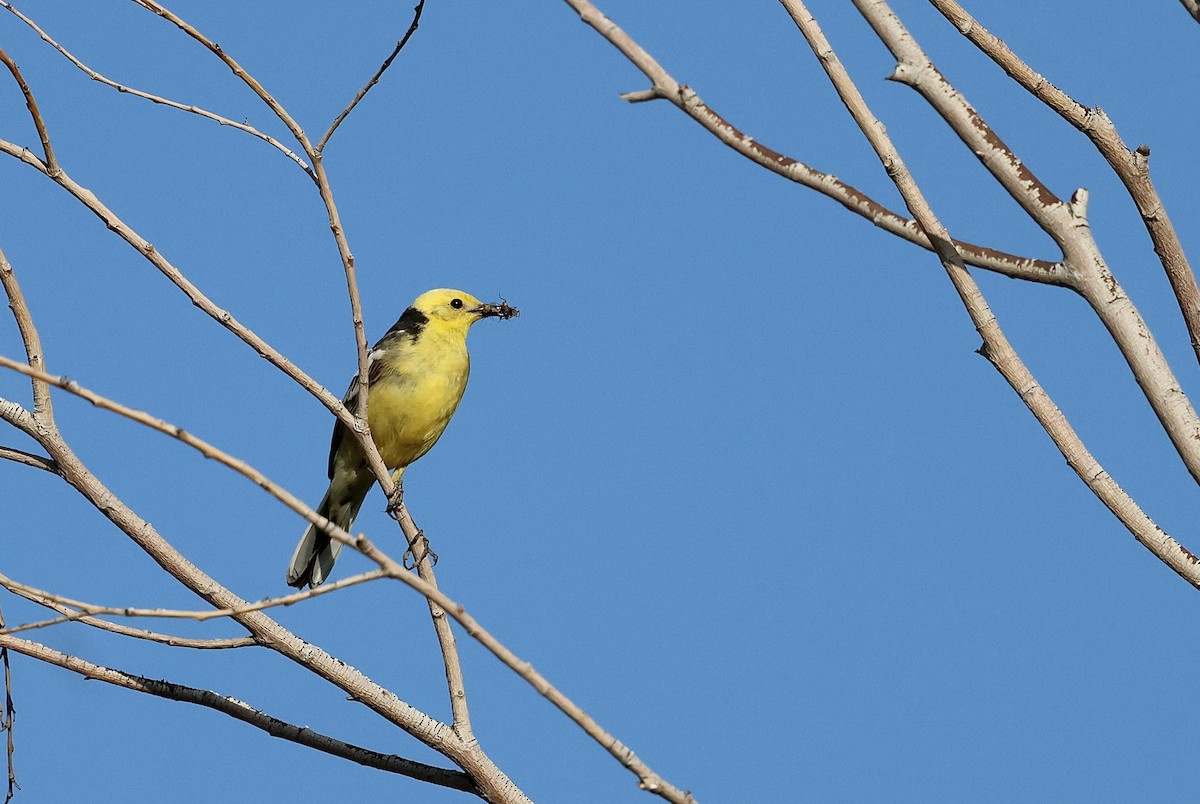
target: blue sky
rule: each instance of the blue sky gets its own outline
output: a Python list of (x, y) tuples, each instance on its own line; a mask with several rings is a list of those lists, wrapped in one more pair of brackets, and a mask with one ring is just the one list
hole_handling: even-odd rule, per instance
[[(418, 33), (387, 76), (335, 136), (325, 158), (359, 269), (369, 339), (377, 339), (421, 290), (449, 285), (520, 306), (521, 318), (474, 329), (472, 386), (445, 437), (406, 477), (407, 502), (439, 551), (442, 588), (669, 780), (705, 801), (1187, 801), (1176, 772), (1200, 751), (1186, 680), (1200, 661), (1191, 626), (1200, 598), (1130, 537), (1077, 480), (1019, 400), (975, 350), (979, 340), (935, 259), (736, 156), (665, 102), (628, 106), (617, 97), (647, 82), (563, 3), (431, 3)], [(6, 14), (0, 38), (37, 94), (63, 164), (221, 304), (338, 394), (354, 369), (353, 339), (340, 264), (312, 183), (276, 150), (228, 128), (119, 94), (87, 79)], [(0, 241), (30, 298), (52, 371), (178, 424), (233, 452), (314, 504), (324, 490), (330, 414), (214, 323), (66, 194), (24, 165), (0, 161)], [(467, 799), (281, 742), (210, 711), (137, 695), (15, 656), (19, 802), (176, 800), (247, 802)], [(900, 201), (789, 20), (777, 4), (607, 0), (599, 4), (674, 75), (747, 133), (900, 209)], [(1157, 0), (1131, 20), (1126, 3), (1058, 4), (989, 0), (968, 8), (1064, 90), (1109, 112), (1131, 146), (1146, 141), (1160, 192), (1194, 253), (1197, 26), (1176, 1)], [(250, 483), (177, 443), (70, 398), (58, 397), (60, 425), (87, 465), (198, 565), (249, 600), (278, 595), (301, 521)], [(1101, 326), (1071, 292), (976, 273), (1010, 339), (1098, 457), (1161, 526), (1195, 550), (1196, 491)], [(1129, 199), (1085, 140), (1011, 84), (924, 3), (894, 6), (948, 76), (1059, 196), (1088, 186), (1094, 231), (1109, 263), (1147, 318), (1193, 400), (1200, 390), (1185, 330)], [(411, 4), (217, 3), (171, 4), (237, 58), (315, 134), (323, 130), (408, 26)], [(0, 462), (4, 574), (68, 596), (111, 605), (191, 607), (198, 603), (59, 481), (27, 468)], [(1043, 259), (1058, 255), (908, 88), (882, 81), (894, 64), (847, 2), (810, 5), (953, 235)], [(433, 762), (439, 758), (283, 660), (260, 651), (197, 653), (118, 641), (85, 626), (61, 626), (37, 638), (101, 664), (213, 690), (357, 744)], [(497, 763), (538, 802), (648, 802), (627, 773), (531, 689), (464, 637), (463, 656), (476, 732)], [(88, 64), (117, 80), (286, 134), (259, 102), (208, 53), (133, 3), (29, 0), (19, 6)], [(439, 718), (449, 715), (425, 602), (398, 584), (373, 584), (276, 612), (281, 622)], [(33, 146), (37, 142), (11, 81), (0, 90), (0, 136)], [(356, 526), (400, 553), (376, 491)], [(10, 624), (42, 618), (42, 611), (6, 595), (0, 603)], [(27, 401), (27, 382), (3, 374), (0, 397)], [(21, 355), (15, 326), (3, 321), (0, 353)], [(239, 633), (229, 624), (178, 628), (206, 637)], [(347, 554), (337, 574), (369, 568)], [(0, 445), (31, 446), (6, 432)]]

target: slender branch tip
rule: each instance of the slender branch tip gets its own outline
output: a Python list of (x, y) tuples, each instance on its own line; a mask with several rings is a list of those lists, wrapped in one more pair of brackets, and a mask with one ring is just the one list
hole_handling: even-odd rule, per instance
[(664, 95), (656, 88), (652, 87), (644, 90), (634, 91), (621, 94), (619, 99), (632, 103), (638, 103), (661, 99)]

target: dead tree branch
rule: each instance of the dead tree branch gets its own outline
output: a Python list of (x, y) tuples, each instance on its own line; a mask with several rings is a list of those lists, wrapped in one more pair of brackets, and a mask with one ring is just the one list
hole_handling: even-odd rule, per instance
[[(940, 12), (974, 45), (1020, 85), (1087, 137), (1109, 164), (1128, 192), (1138, 211), (1177, 300), (1196, 356), (1200, 361), (1200, 290), (1175, 228), (1150, 176), (1149, 163), (1150, 148), (1144, 144), (1131, 151), (1120, 136), (1113, 122), (1100, 107), (1088, 108), (1077, 102), (1020, 59), (1006, 44), (982, 26), (955, 0), (930, 0), (933, 6)], [(1185, 0), (1185, 5), (1197, 6), (1195, 0)]]
[[(893, 76), (922, 88), (953, 111), (943, 114), (1015, 198), (1036, 208), (1030, 212), (1064, 250), (1066, 260), (1049, 271), (1017, 269), (1004, 258), (999, 265), (989, 265), (957, 241), (952, 240), (927, 206), (879, 122), (872, 117), (803, 3), (780, 0), (803, 33), (903, 195), (922, 238), (905, 237), (937, 252), (985, 342), (982, 350), (1034, 414), (1080, 478), (1142, 544), (1193, 586), (1200, 588), (1200, 566), (1193, 555), (1160, 529), (1089, 453), (1065, 417), (1025, 367), (1001, 331), (963, 263), (1000, 271), (1012, 277), (1071, 287), (1090, 301), (1105, 321), (1192, 474), (1200, 480), (1200, 423), (1139, 315), (1101, 260), (1085, 268), (1081, 263), (1099, 255), (1086, 224), (1086, 193), (1078, 193), (1068, 204), (1059, 200), (1013, 155), (930, 63), (927, 71), (914, 66), (925, 64), (910, 51)], [(666, 98), (723, 141), (753, 161), (778, 173), (782, 162), (708, 111), (688, 87), (677, 84), (643, 48), (587, 0), (565, 0), (588, 24), (639, 68), (655, 84), (651, 90), (626, 97), (631, 101)], [(885, 3), (854, 0), (870, 22), (895, 18)], [(910, 49), (917, 47), (907, 34), (893, 29), (884, 43)], [(828, 195), (828, 188), (804, 181), (799, 182)], [(976, 126), (975, 136), (969, 139), (965, 128)]]
[(359, 90), (351, 101), (335, 119), (316, 145), (316, 150), (323, 153), (329, 140), (341, 124), (357, 105), (378, 82), (386, 71), (418, 29), (425, 2), (425, 0), (419, 0), (414, 9), (414, 16), (409, 28), (369, 81)]
[[(629, 102), (641, 102), (656, 99), (668, 100), (728, 147), (766, 169), (789, 180), (823, 194), (882, 229), (928, 250), (934, 250), (924, 232), (915, 222), (890, 210), (861, 191), (824, 172), (774, 150), (742, 132), (700, 99), (694, 88), (678, 83), (657, 61), (589, 0), (564, 0), (584, 22), (608, 41), (653, 82), (652, 89), (621, 95)], [(1061, 286), (1066, 284), (1059, 262), (1024, 257), (961, 241), (954, 241), (966, 262), (1013, 278)]]
[(47, 471), (55, 474), (59, 473), (57, 467), (53, 462), (46, 458), (13, 448), (5, 447), (0, 447), (0, 459), (11, 461)]
[[(292, 160), (312, 177), (313, 172), (310, 166), (299, 156), (276, 139), (260, 131), (247, 123), (241, 123), (214, 113), (195, 105), (185, 104), (167, 98), (142, 91), (130, 86), (119, 83), (92, 69), (76, 57), (53, 38), (34, 21), (5, 0), (0, 0), (0, 6), (9, 11), (37, 34), (46, 43), (92, 79), (121, 93), (144, 99), (162, 105), (206, 118), (225, 126), (241, 131), (266, 142)], [(48, 165), (52, 161), (47, 159)]]
[[(0, 646), (0, 663), (3, 667), (5, 694), (5, 700), (3, 713), (0, 717), (0, 731), (5, 733), (6, 741), (7, 789), (6, 793), (5, 804), (11, 800), (20, 786), (16, 780), (14, 760), (15, 746), (13, 729), (14, 725), (15, 709), (12, 693), (12, 682), (10, 660), (7, 646)], [(5, 620), (2, 611), (0, 611), (0, 629), (5, 628)]]

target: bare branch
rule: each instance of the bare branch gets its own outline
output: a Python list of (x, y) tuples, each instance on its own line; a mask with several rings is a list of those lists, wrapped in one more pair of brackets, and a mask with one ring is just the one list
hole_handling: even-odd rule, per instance
[[(21, 787), (16, 781), (14, 760), (15, 746), (13, 729), (15, 713), (15, 707), (12, 695), (12, 682), (10, 662), (7, 646), (0, 646), (0, 663), (3, 667), (5, 691), (5, 702), (3, 714), (0, 718), (0, 730), (6, 734), (7, 780), (6, 804), (14, 797), (16, 790)], [(0, 611), (0, 629), (4, 628), (6, 624), (2, 611)]]
[(115, 609), (83, 603), (20, 583), (0, 573), (0, 585), (12, 593), (57, 612), (64, 616), (49, 620), (7, 628), (0, 626), (0, 634), (13, 634), (68, 622), (79, 622), (120, 635), (156, 642), (170, 646), (200, 649), (226, 649), (253, 646), (257, 644), (252, 638), (246, 637), (219, 639), (193, 639), (124, 626), (93, 616), (97, 614), (117, 614), (125, 616), (154, 616), (137, 613), (134, 609)]
[[(203, 293), (151, 244), (139, 235), (108, 207), (89, 189), (79, 184), (63, 169), (50, 177), (104, 222), (107, 227), (135, 249), (187, 296), (192, 303), (252, 348), (261, 356), (314, 396), (341, 421), (360, 442), (369, 463), (377, 476), (385, 479), (385, 491), (390, 493), (392, 486), (386, 469), (362, 422), (348, 411), (340, 400), (226, 310), (219, 307)], [(0, 140), (0, 150), (49, 176), (46, 165), (27, 149), (5, 140)], [(355, 319), (361, 323), (361, 315)]]
[(0, 459), (13, 461), (19, 463), (44, 470), (58, 475), (58, 469), (56, 465), (52, 460), (14, 448), (0, 446)]
[[(462, 740), (469, 742), (474, 740), (466, 694), (465, 683), (455, 637), (443, 607), (431, 597), (426, 597), (440, 646), (452, 711), (452, 727)], [(419, 529), (402, 500), (403, 487), (398, 484), (395, 498), (389, 501), (389, 510), (393, 511), (413, 555), (419, 577), (432, 587), (437, 588), (433, 565), (428, 556), (428, 543), (423, 532)]]
[[(317, 672), (413, 735), (457, 761), (476, 769), (485, 758), (478, 752), (477, 743), (462, 740), (461, 746), (475, 751), (454, 751), (432, 736), (441, 732), (409, 727), (406, 712), (416, 712), (389, 693), (381, 699), (382, 690), (355, 672), (348, 679), (338, 663), (321, 650), (302, 642), (257, 611), (254, 605), (241, 600), (189, 563), (147, 523), (125, 506), (80, 464), (62, 441), (56, 439), (45, 445), (64, 468), (64, 475), (90, 501), (107, 500), (107, 507), (97, 507), (188, 588), (251, 631), (256, 642), (270, 647)], [(363, 536), (354, 537), (324, 521), (329, 536), (350, 544), (379, 565), (385, 574), (410, 586), (456, 620), (475, 639), (558, 708), (640, 778), (641, 787), (680, 804), (694, 801), (690, 795), (673, 787), (550, 682), (483, 628), (462, 606), (421, 577), (415, 577)], [(0, 365), (29, 374), (33, 369), (0, 356)], [(497, 769), (491, 778), (502, 784), (503, 775)], [(451, 682), (452, 692), (460, 689), (461, 679)], [(417, 713), (424, 722), (437, 723), (422, 713)], [(67, 385), (79, 386), (62, 378), (51, 378)], [(458, 730), (449, 729), (459, 745)], [(447, 661), (448, 677), (455, 668)], [(287, 597), (314, 596), (306, 593)]]
[[(109, 228), (137, 250), (186, 295), (198, 307), (315, 396), (346, 425), (360, 444), (368, 462), (388, 495), (393, 491), (387, 471), (370, 436), (366, 415), (366, 394), (360, 392), (358, 416), (351, 415), (337, 398), (225, 310), (219, 308), (148, 242), (124, 222), (89, 189), (78, 184), (64, 171), (58, 168), (51, 172), (49, 165), (26, 149), (1, 139), (0, 150), (28, 164), (55, 181), (100, 218)], [(152, 0), (133, 0), (138, 4), (171, 21), (220, 57), (282, 120), (314, 161), (314, 178), (319, 188), (346, 272), (358, 348), (360, 390), (365, 389), (367, 378), (366, 340), (352, 254), (346, 241), (327, 176), (304, 131), (273, 97), (214, 42)]]
[(134, 3), (169, 21), (212, 52), (263, 101), (288, 129), (311, 157), (311, 147), (303, 128), (267, 90), (218, 44), (205, 36), (194, 27), (154, 0), (133, 0)]
[[(77, 459), (59, 439), (44, 445), (63, 466), (68, 480), (95, 504), (98, 499), (107, 499), (109, 506), (99, 509), (157, 560), (185, 585), (250, 631), (258, 644), (265, 644), (308, 667), (361, 700), (373, 709), (455, 760), (477, 765), (483, 757), (472, 752), (456, 753), (437, 740), (429, 742), (421, 729), (414, 731), (378, 698), (378, 693), (369, 694), (354, 684), (343, 686), (346, 681), (339, 673), (331, 677), (324, 663), (313, 664), (298, 657), (301, 649), (286, 640), (280, 646), (279, 625), (268, 619), (264, 625), (254, 618), (262, 615), (253, 605), (239, 599), (189, 563), (147, 523), (122, 504), (78, 463)], [(442, 593), (433, 583), (405, 571), (403, 567), (384, 553), (362, 534), (356, 537), (322, 519), (319, 523), (331, 537), (351, 545), (378, 564), (386, 576), (400, 580), (427, 598), (443, 612), (458, 621), (468, 633), (544, 696), (627, 767), (637, 773), (643, 787), (674, 802), (692, 802), (691, 796), (668, 784), (644, 762), (523, 660), (501, 643), (468, 614), (463, 606)], [(89, 399), (103, 399), (65, 378), (51, 377), (0, 355), (0, 365), (27, 374), (40, 376), (46, 381)], [(450, 651), (454, 658), (446, 662), (448, 679), (451, 686), (452, 706), (460, 706), (461, 675), (455, 680), (451, 674), (459, 673), (457, 653), (452, 642), (444, 651)], [(209, 449), (216, 449), (185, 432), (187, 444), (199, 449), (202, 444)], [(477, 746), (476, 742), (461, 739), (458, 730), (450, 729), (463, 747)], [(412, 709), (393, 697), (386, 699), (406, 712)], [(256, 472), (243, 462), (232, 459), (233, 464), (240, 464), (251, 473)], [(415, 532), (409, 537), (417, 542), (414, 524), (404, 525)], [(124, 407), (104, 399), (110, 409)], [(154, 418), (142, 415), (130, 417), (138, 421)], [(319, 521), (311, 509), (307, 509), (311, 521)], [(308, 645), (303, 654), (307, 657), (315, 648)], [(218, 605), (221, 600), (235, 600), (232, 604)], [(445, 617), (435, 614), (435, 624)], [(159, 429), (151, 420), (146, 425)], [(173, 426), (161, 423), (169, 432)], [(429, 561), (421, 560), (421, 566), (429, 565)], [(465, 725), (469, 733), (469, 719)], [(284, 631), (292, 639), (296, 638)]]
[[(344, 690), (347, 694), (453, 760), (478, 782), (482, 795), (496, 801), (526, 801), (524, 796), (479, 748), (478, 742), (462, 740), (457, 732), (413, 708), (317, 648), (302, 641), (261, 612), (246, 610), (249, 605), (189, 562), (147, 522), (139, 517), (87, 470), (62, 439), (56, 435), (38, 440), (60, 467), (65, 479), (174, 577), (216, 608), (235, 610), (231, 617), (250, 631), (256, 641), (301, 664)], [(674, 802), (692, 802), (691, 796), (670, 785), (539, 674), (480, 627), (462, 608), (427, 581), (407, 573), (363, 536), (355, 538), (323, 521), (329, 535), (352, 545), (397, 578), (420, 592), (457, 620), (505, 664), (518, 673), (640, 777), (642, 786)], [(85, 188), (62, 172), (52, 177), (181, 288), (195, 304), (319, 398), (358, 437), (389, 500), (396, 490), (369, 436), (363, 404), (367, 395), (360, 392), (358, 416), (352, 417), (338, 401), (225, 311), (216, 307), (168, 261)], [(152, 0), (133, 0), (140, 5), (169, 20), (210, 49), (263, 99), (290, 129), (310, 156), (346, 273), (358, 346), (360, 391), (366, 385), (366, 345), (352, 258), (319, 153), (315, 153), (302, 129), (263, 88), (213, 42)], [(48, 175), (46, 165), (26, 149), (0, 139), (0, 150)], [(4, 365), (27, 374), (31, 368), (6, 360)], [(443, 652), (457, 652), (453, 643), (443, 643)], [(439, 628), (439, 637), (450, 630)]]
[(70, 622), (79, 622), (96, 628), (123, 636), (159, 643), (172, 647), (179, 647), (204, 650), (222, 650), (257, 646), (255, 639), (248, 637), (198, 639), (134, 628), (112, 622), (50, 603), (44, 603), (49, 607), (64, 612), (63, 616), (42, 621), (25, 624), (8, 628), (0, 628), (0, 635), (11, 634), (40, 629)]
[[(1127, 147), (1110, 118), (1098, 107), (1089, 109), (1077, 102), (1030, 67), (1001, 40), (984, 28), (955, 0), (930, 0), (933, 6), (947, 18), (961, 33), (1019, 84), (1086, 136), (1110, 165), (1134, 201), (1178, 302), (1196, 357), (1200, 360), (1200, 289), (1176, 231), (1149, 174), (1149, 146), (1141, 145), (1133, 152)], [(1183, 0), (1195, 17), (1197, 13), (1197, 0)]]
[[(1061, 412), (1025, 366), (1003, 333), (974, 280), (965, 268), (946, 231), (929, 206), (883, 127), (871, 112), (802, 0), (780, 0), (808, 42), (859, 127), (863, 131), (916, 218), (937, 246), (940, 259), (984, 342), (982, 353), (1001, 373), (1037, 418), (1076, 473), (1141, 543), (1194, 587), (1200, 588), (1200, 561), (1154, 524), (1091, 455)], [(876, 8), (893, 17), (885, 3), (876, 0)]]
[(316, 145), (316, 150), (323, 153), (325, 147), (329, 140), (340, 125), (371, 89), (375, 86), (418, 28), (425, 0), (419, 0), (414, 9), (414, 17), (407, 31), (397, 43), (392, 51), (366, 85), (360, 89), (354, 98), (336, 118)]
[(0, 635), (0, 647), (7, 648), (40, 661), (67, 669), (82, 676), (134, 691), (209, 708), (246, 723), (271, 735), (367, 766), (479, 795), (479, 791), (466, 774), (457, 771), (438, 768), (415, 762), (393, 754), (384, 754), (347, 743), (304, 727), (294, 725), (268, 715), (234, 698), (168, 681), (147, 678), (92, 663), (77, 657), (62, 653), (44, 645), (15, 637)]
[(1068, 202), (1060, 201), (1002, 141), (956, 88), (946, 80), (886, 3), (869, 0), (852, 1), (899, 63), (892, 77), (918, 91), (1018, 204), (1064, 250), (1064, 274), (1071, 288), (1082, 294), (1107, 329), (1131, 369), (1138, 384), (1191, 475), (1200, 483), (1200, 421), (1151, 330), (1106, 264), (1087, 221), (1086, 191), (1080, 191)]
[(103, 606), (73, 599), (24, 584), (0, 573), (0, 585), (12, 592), (41, 605), (74, 609), (83, 614), (204, 621), (282, 606), (289, 606), (307, 599), (389, 576), (385, 570), (374, 570), (345, 578), (310, 590), (264, 600), (235, 609), (197, 610)]
[[(476, 781), (484, 795), (495, 801), (524, 802), (528, 800), (476, 744), (465, 744), (444, 724), (417, 709), (321, 649), (299, 638), (259, 610), (230, 615), (240, 625), (247, 629), (258, 643), (299, 664), (342, 690), (349, 696), (452, 760)], [(215, 608), (241, 611), (250, 605), (190, 562), (149, 523), (140, 517), (88, 470), (60, 436), (42, 438), (42, 445), (60, 466), (65, 479), (104, 516), (110, 520), (173, 577)], [(356, 542), (374, 558), (390, 561), (361, 536)], [(405, 576), (404, 580), (411, 585), (426, 586), (418, 579)], [(0, 637), (0, 644), (14, 645), (11, 637)], [(394, 561), (392, 570), (404, 571)]]
[[(404, 567), (377, 548), (363, 535), (355, 537), (318, 514), (305, 503), (243, 460), (234, 457), (184, 429), (95, 393), (67, 378), (50, 375), (0, 355), (0, 368), (8, 368), (31, 377), (45, 384), (61, 388), (103, 409), (113, 412), (177, 439), (198, 451), (207, 458), (217, 461), (245, 477), (307, 520), (323, 528), (329, 536), (362, 552), (380, 565), (379, 571), (365, 573), (317, 588), (251, 604), (222, 608), (209, 612), (181, 612), (167, 613), (163, 610), (137, 610), (125, 608), (95, 607), (89, 604), (64, 598), (56, 598), (64, 604), (94, 614), (132, 612), (128, 616), (183, 617), (198, 619), (236, 616), (276, 606), (287, 605), (380, 577), (407, 576)], [(56, 597), (40, 590), (32, 590), (50, 598)], [(56, 621), (36, 624), (41, 627), (63, 621)]]
[(33, 438), (38, 432), (37, 423), (34, 419), (33, 414), (17, 403), (5, 399), (0, 396), (0, 419), (10, 424)]
[[(251, 75), (213, 40), (154, 0), (132, 0), (138, 5), (169, 21), (215, 55), (269, 107), (291, 132), (312, 162), (315, 180), (327, 213), (329, 226), (335, 240), (346, 278), (358, 358), (358, 383), (357, 406), (352, 422), (345, 422), (360, 445), (385, 494), (390, 498), (394, 490), (389, 474), (370, 436), (367, 409), (368, 365), (366, 336), (354, 259), (343, 228), (320, 151), (314, 148), (306, 132), (285, 108)], [(330, 407), (341, 420), (341, 413)]]
[[(336, 415), (340, 407), (344, 411), (341, 401), (230, 314), (216, 305), (192, 283), (150, 243), (140, 236), (114, 212), (102, 203), (91, 190), (77, 183), (66, 171), (61, 170), (58, 174), (50, 177), (97, 216), (110, 229), (141, 254), (186, 295), (191, 302), (254, 349), (257, 353), (283, 372), (316, 397)], [(26, 149), (4, 140), (0, 140), (0, 150), (22, 161), (49, 176), (46, 166)], [(354, 419), (346, 414), (345, 423), (353, 425)]]
[[(234, 59), (217, 44), (181, 18), (153, 0), (133, 0), (139, 5), (171, 22), (214, 54), (265, 103), (288, 128), (312, 161), (313, 176), (326, 209), (330, 229), (334, 237), (344, 268), (357, 348), (358, 386), (357, 403), (353, 419), (338, 400), (331, 409), (347, 426), (362, 448), (364, 454), (386, 496), (390, 499), (395, 495), (396, 489), (370, 435), (368, 412), (368, 365), (366, 336), (354, 259), (344, 231), (319, 149), (314, 148), (302, 127), (270, 93)], [(269, 359), (267, 343), (236, 322), (226, 311), (219, 311), (148, 243), (122, 223), (115, 225), (116, 216), (91, 193), (79, 194), (82, 189), (62, 173), (51, 176), (103, 219), (110, 228), (136, 247), (162, 271), (199, 306)], [(271, 361), (329, 406), (333, 400), (325, 389), (300, 379), (305, 375), (278, 355), (280, 362)], [(456, 649), (450, 628), (439, 626), (436, 614), (434, 620), (444, 656), (455, 655)], [(30, 154), (0, 140), (0, 148), (46, 172)], [(450, 693), (457, 714), (465, 711), (465, 693), (451, 685)], [(437, 585), (431, 567), (423, 571), (428, 582)], [(451, 680), (455, 675), (448, 665), (447, 676)], [(405, 40), (415, 31), (417, 19)], [(418, 18), (421, 6), (416, 11)]]
[[(651, 89), (622, 95), (631, 102), (640, 102), (658, 98), (668, 100), (733, 150), (778, 175), (825, 195), (884, 230), (929, 250), (933, 249), (924, 232), (915, 222), (888, 209), (859, 190), (828, 174), (779, 153), (740, 131), (705, 103), (691, 87), (681, 85), (665, 71), (657, 61), (588, 0), (565, 0), (580, 16), (582, 20), (612, 44), (654, 83)], [(967, 263), (1011, 277), (1055, 285), (1065, 285), (1061, 265), (1056, 262), (1022, 257), (961, 241), (954, 241)]]
[(57, 171), (58, 167), (56, 159), (45, 124), (35, 99), (29, 87), (16, 64), (3, 49), (0, 49), (0, 60), (8, 69), (20, 88), (42, 144), (44, 159), (50, 173)]
[[(28, 365), (35, 369), (44, 370), (45, 364), (41, 341), (31, 313), (14, 271), (4, 251), (0, 248), (0, 284), (4, 289), (24, 346)], [(48, 385), (43, 381), (32, 379), (32, 391), (34, 403), (34, 416), (48, 423), (53, 420), (53, 411)]]
[[(0, 368), (7, 368), (29, 376), (41, 383), (58, 387), (89, 402), (95, 406), (130, 419), (154, 430), (170, 436), (197, 450), (205, 457), (216, 461), (247, 478), (295, 512), (311, 522), (322, 525), (328, 521), (320, 517), (305, 503), (246, 462), (231, 455), (178, 426), (170, 424), (147, 413), (129, 407), (102, 396), (65, 377), (55, 376), (0, 355)], [(342, 541), (353, 546), (355, 540), (345, 533)]]
[(367, 415), (368, 379), (367, 346), (364, 323), (353, 255), (350, 249), (319, 150), (314, 148), (306, 132), (285, 108), (250, 74), (215, 42), (178, 16), (153, 0), (132, 0), (138, 5), (169, 21), (212, 52), (270, 108), (289, 130), (312, 161), (314, 177), (327, 212), (329, 227), (334, 237), (345, 272), (355, 334), (358, 358), (358, 399), (354, 422), (349, 429), (359, 441), (386, 495), (391, 496), (393, 490), (389, 476), (369, 435), (369, 424)]
[(0, 6), (8, 10), (36, 33), (44, 41), (90, 78), (123, 93), (212, 120), (223, 126), (227, 126), (251, 135), (266, 142), (295, 162), (312, 178), (312, 168), (298, 155), (273, 137), (262, 132), (246, 123), (241, 123), (209, 111), (195, 105), (185, 104), (160, 96), (145, 92), (110, 79), (86, 65), (48, 34), (34, 21), (5, 0), (0, 0)]

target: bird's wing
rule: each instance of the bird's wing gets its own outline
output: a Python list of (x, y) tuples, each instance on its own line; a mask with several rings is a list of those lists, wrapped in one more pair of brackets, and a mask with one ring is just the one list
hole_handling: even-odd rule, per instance
[[(348, 428), (336, 418), (332, 434), (327, 473), (329, 479), (332, 480), (334, 476), (334, 466), (337, 453), (345, 437)], [(342, 399), (343, 405), (353, 414), (357, 405), (358, 387), (358, 379), (356, 375), (351, 381), (350, 385)]]

